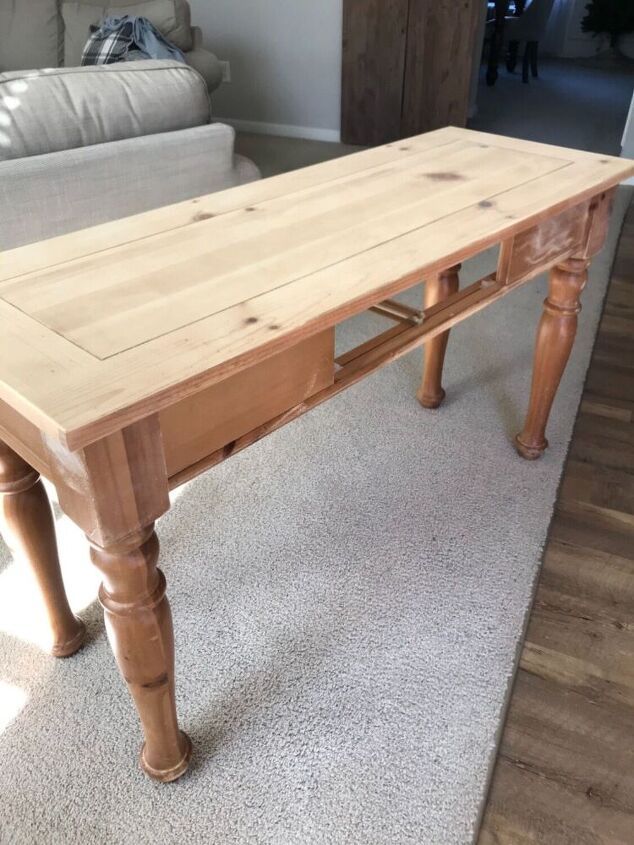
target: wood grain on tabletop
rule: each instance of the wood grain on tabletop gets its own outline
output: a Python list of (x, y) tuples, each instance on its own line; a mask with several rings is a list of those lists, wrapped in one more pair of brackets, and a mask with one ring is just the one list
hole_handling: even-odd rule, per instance
[(175, 206), (4, 253), (0, 280), (0, 398), (44, 431), (76, 447), (141, 418), (330, 326), (460, 259), (613, 186), (634, 170), (629, 161), (450, 128)]

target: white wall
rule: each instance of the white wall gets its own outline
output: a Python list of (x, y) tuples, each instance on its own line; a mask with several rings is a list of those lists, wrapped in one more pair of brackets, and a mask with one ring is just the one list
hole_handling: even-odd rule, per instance
[(232, 80), (213, 93), (213, 112), (219, 118), (228, 118), (241, 128), (337, 140), (340, 126), (342, 25), (342, 0), (191, 0), (192, 22), (203, 30), (205, 46), (221, 59), (230, 61)]
[(540, 45), (540, 51), (542, 54), (559, 55), (563, 49), (566, 36), (566, 32), (571, 9), (571, 4), (572, 0), (554, 0), (553, 8), (548, 22), (546, 35), (543, 41)]
[(540, 50), (544, 53), (568, 58), (587, 57), (594, 56), (608, 47), (608, 40), (602, 36), (594, 36), (590, 33), (584, 33), (581, 29), (581, 20), (585, 16), (588, 0), (555, 0), (548, 26), (548, 31)]
[(634, 159), (634, 95), (633, 95), (622, 139), (622, 155), (626, 157)]
[[(634, 95), (633, 95), (622, 139), (622, 156), (634, 159)], [(634, 185), (634, 176), (625, 183), (630, 185)]]

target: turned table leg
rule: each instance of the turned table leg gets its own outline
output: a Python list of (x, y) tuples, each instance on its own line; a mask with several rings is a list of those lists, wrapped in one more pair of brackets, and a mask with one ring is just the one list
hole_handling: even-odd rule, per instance
[(571, 258), (563, 262), (551, 271), (549, 283), (549, 292), (544, 304), (544, 311), (538, 328), (534, 358), (533, 375), (529, 405), (523, 429), (516, 437), (515, 442), (519, 454), (526, 459), (533, 460), (540, 457), (548, 445), (545, 435), (546, 426), (555, 395), (571, 351), (577, 328), (577, 316), (581, 308), (579, 297), (587, 281), (588, 260)]
[(186, 771), (191, 754), (191, 740), (179, 729), (175, 703), (174, 641), (171, 614), (166, 595), (165, 577), (157, 567), (159, 544), (154, 529), (155, 520), (169, 509), (169, 488), (158, 415), (152, 415), (72, 453), (61, 443), (47, 438), (60, 506), (85, 532), (91, 545), (91, 559), (104, 577), (99, 596), (103, 607), (108, 637), (120, 670), (136, 705), (145, 740), (141, 753), (141, 766), (148, 775), (162, 782), (173, 781)]
[[(449, 329), (426, 343), (424, 355), (424, 373), (417, 397), (423, 407), (431, 409), (439, 407), (445, 397), (445, 392), (442, 386), (442, 372), (449, 335)], [(452, 294), (457, 292), (459, 287), (459, 270), (462, 265), (458, 264), (442, 272), (437, 276), (425, 281), (424, 308), (426, 309), (443, 301)]]
[(0, 440), (0, 527), (9, 547), (30, 565), (41, 593), (48, 618), (51, 634), (51, 652), (54, 656), (63, 657), (73, 654), (82, 646), (85, 638), (85, 624), (73, 614), (67, 600), (60, 570), (53, 517), (47, 495), (38, 472), (34, 469), (4, 443)]
[(153, 525), (122, 542), (105, 549), (91, 544), (91, 558), (104, 577), (99, 596), (103, 607), (108, 637), (120, 669), (136, 705), (146, 739), (141, 752), (141, 764), (147, 775), (164, 782), (175, 780), (187, 770), (191, 752), (191, 742), (185, 733), (179, 730), (175, 702), (174, 667), (174, 646), (171, 613), (167, 599), (165, 578), (157, 566), (159, 544)]

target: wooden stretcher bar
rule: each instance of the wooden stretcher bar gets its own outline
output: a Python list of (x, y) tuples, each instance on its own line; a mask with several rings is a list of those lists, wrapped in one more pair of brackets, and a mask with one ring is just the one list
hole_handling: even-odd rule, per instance
[(438, 304), (421, 312), (422, 320), (420, 324), (402, 322), (340, 356), (335, 359), (336, 369), (332, 383), (285, 411), (170, 476), (169, 482), (171, 490), (190, 480), (312, 409), (384, 366), (417, 348), (483, 308), (492, 301), (500, 298), (520, 285), (522, 281), (504, 285), (497, 281), (494, 275), (489, 275), (467, 287)]

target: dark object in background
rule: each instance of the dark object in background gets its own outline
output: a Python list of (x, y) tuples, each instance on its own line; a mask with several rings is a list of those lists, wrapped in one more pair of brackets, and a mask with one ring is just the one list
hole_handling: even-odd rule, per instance
[(610, 39), (610, 45), (613, 49), (617, 47), (619, 36), (634, 31), (634, 0), (592, 0), (586, 6), (586, 14), (582, 20), (581, 25), (582, 32), (589, 32), (595, 35), (608, 34)]
[(462, 0), (343, 0), (343, 48), (341, 133), (345, 144), (378, 145), (448, 125), (466, 126), (470, 88), (478, 28), (482, 18), (482, 0)]

